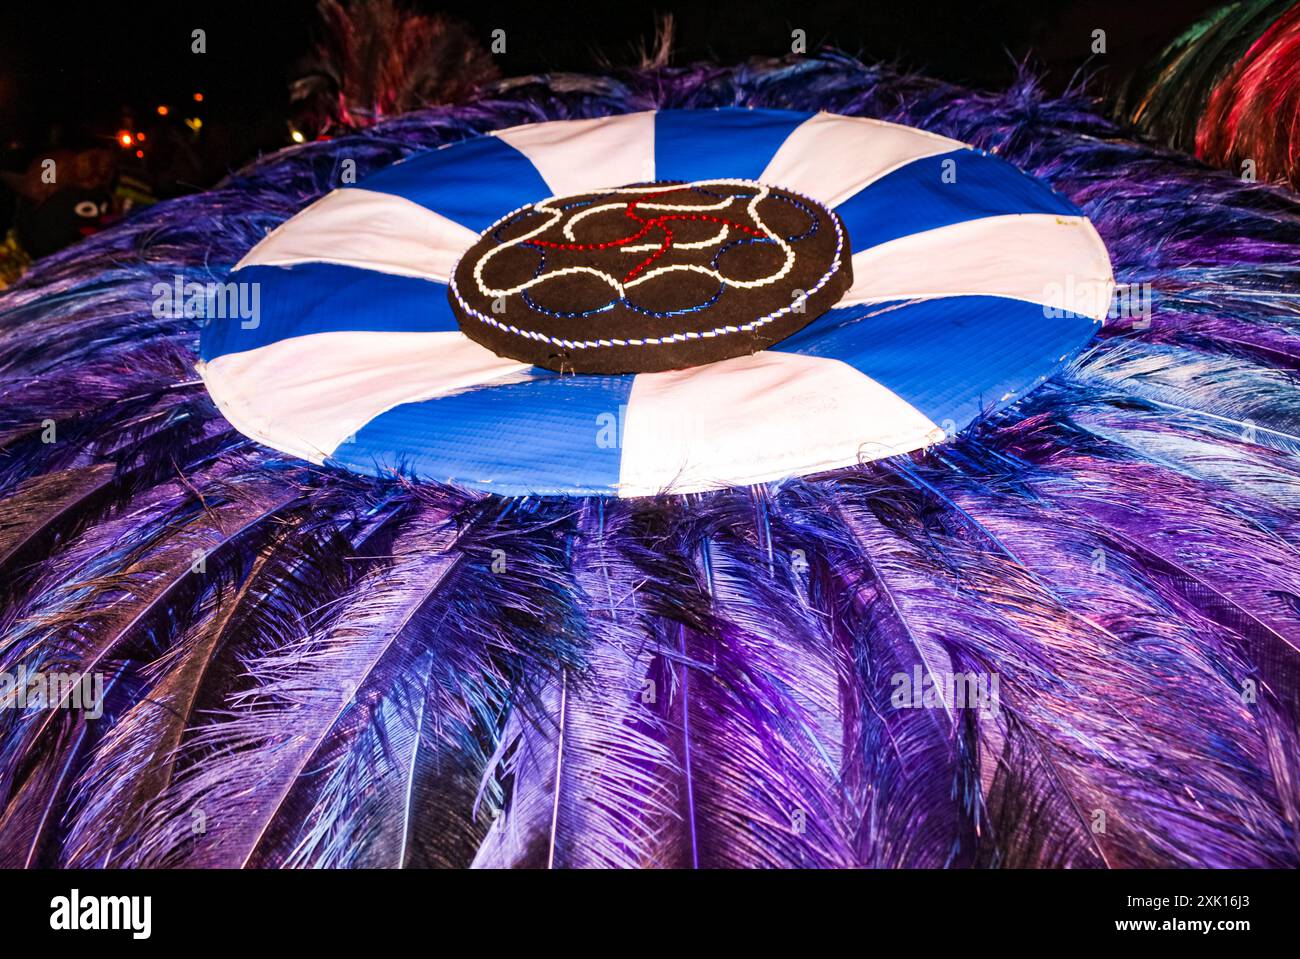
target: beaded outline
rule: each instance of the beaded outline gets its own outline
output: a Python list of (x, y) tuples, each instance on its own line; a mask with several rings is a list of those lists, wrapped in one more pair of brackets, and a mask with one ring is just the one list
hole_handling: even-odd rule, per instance
[[(761, 241), (752, 237), (742, 237), (729, 241), (714, 254), (709, 263), (711, 274), (718, 277), (718, 289), (704, 301), (693, 306), (674, 310), (658, 311), (642, 306), (628, 298), (625, 286), (622, 296), (594, 309), (572, 312), (559, 311), (542, 306), (533, 299), (527, 284), (504, 293), (508, 295), (518, 294), (532, 311), (557, 319), (580, 319), (606, 312), (621, 304), (632, 311), (660, 319), (700, 312), (713, 306), (732, 282), (718, 274), (719, 261), (724, 254), (740, 245)], [(767, 238), (775, 240), (792, 255), (786, 244), (801, 241), (815, 235), (819, 228), (819, 215), (793, 194), (773, 197), (804, 212), (811, 223), (806, 232), (781, 238), (769, 231)], [(731, 227), (725, 224), (717, 235), (706, 240), (677, 244), (675, 249), (702, 249), (723, 240)], [(485, 289), (482, 282), (483, 256), (475, 265), (475, 278), (481, 296), (502, 295), (503, 291)], [(790, 265), (788, 257), (787, 263), (778, 274), (760, 281), (739, 284), (748, 288), (772, 282), (789, 271)], [(546, 265), (545, 246), (536, 250), (541, 255), (532, 281), (541, 277)], [(655, 249), (655, 243), (625, 247), (629, 253)], [(504, 226), (494, 226), (482, 235), (489, 233), (501, 245), (500, 233)], [(698, 181), (689, 185), (700, 193), (710, 194), (698, 183), (715, 183), (720, 181)], [(756, 184), (761, 188), (757, 200), (770, 196), (771, 186)], [(522, 209), (526, 212), (539, 210), (554, 197)], [(579, 202), (563, 205), (562, 211), (585, 205)], [(572, 271), (562, 270), (547, 274), (545, 278), (552, 278)], [(565, 225), (565, 234), (571, 237), (574, 220)], [(523, 238), (511, 245), (528, 246), (533, 242)], [(626, 188), (616, 192), (636, 192), (638, 188)], [(506, 227), (513, 221), (513, 216), (504, 221)], [(667, 189), (659, 192), (668, 193), (675, 190)], [(689, 207), (680, 207), (676, 209), (693, 209)], [(711, 194), (720, 198), (722, 194)], [(545, 208), (544, 212), (555, 212)]]
[[(591, 349), (648, 345), (655, 346), (752, 331), (767, 325), (795, 310), (795, 301), (766, 315), (739, 326), (727, 325), (704, 331), (685, 331), (664, 336), (626, 339), (570, 340), (551, 336), (536, 330), (521, 329), (512, 324), (503, 323), (474, 309), (465, 301), (458, 288), (456, 277), (467, 250), (453, 267), (449, 280), (449, 289), (462, 309), (477, 320), (504, 332), (568, 349)], [(830, 268), (803, 297), (804, 302), (824, 287), (839, 270), (844, 244), (844, 231), (839, 217), (823, 204), (801, 193), (778, 186), (761, 184), (807, 201), (813, 208), (826, 210), (836, 231), (836, 246)], [(537, 204), (529, 203), (508, 212), (483, 231), (480, 236), (501, 227), (505, 222)], [(720, 179), (694, 182), (690, 185), (701, 184), (754, 185), (760, 181), (740, 179)]]

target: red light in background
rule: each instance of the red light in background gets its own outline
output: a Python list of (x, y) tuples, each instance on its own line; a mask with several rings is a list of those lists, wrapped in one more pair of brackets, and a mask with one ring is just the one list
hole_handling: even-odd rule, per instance
[(124, 130), (119, 132), (118, 137), (118, 141), (123, 148), (128, 148), (132, 146), (134, 142), (134, 139), (129, 131)]

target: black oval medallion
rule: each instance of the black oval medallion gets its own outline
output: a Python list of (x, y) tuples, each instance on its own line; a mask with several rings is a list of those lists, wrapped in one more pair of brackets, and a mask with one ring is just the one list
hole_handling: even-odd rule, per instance
[(732, 179), (676, 184), (652, 183), (546, 200), (519, 209), (488, 228), (456, 264), (448, 294), (464, 334), (498, 354), (561, 372), (610, 373), (650, 372), (684, 368), (760, 351), (785, 338), (834, 305), (852, 282), (848, 237), (837, 215), (807, 197), (753, 181)]

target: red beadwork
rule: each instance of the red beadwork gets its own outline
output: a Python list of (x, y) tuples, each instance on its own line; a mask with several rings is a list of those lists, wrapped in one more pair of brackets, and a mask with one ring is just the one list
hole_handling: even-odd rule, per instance
[(651, 197), (665, 197), (686, 188), (681, 187), (672, 190), (647, 193), (630, 201), (625, 210), (625, 215), (643, 224), (640, 230), (628, 236), (616, 240), (593, 244), (563, 243), (535, 239), (526, 241), (526, 245), (572, 251), (591, 251), (626, 245), (646, 235), (651, 229), (658, 228), (664, 232), (664, 240), (660, 247), (625, 275), (623, 283), (631, 280), (673, 247), (673, 232), (666, 222), (674, 220), (706, 221), (725, 225), (756, 236), (766, 236), (761, 231), (734, 221), (706, 214), (670, 213), (644, 219), (636, 213), (637, 204)]

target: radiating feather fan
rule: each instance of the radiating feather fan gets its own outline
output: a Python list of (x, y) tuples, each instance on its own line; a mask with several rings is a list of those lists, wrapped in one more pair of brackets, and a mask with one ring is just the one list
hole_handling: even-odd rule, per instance
[[(980, 94), (825, 53), (806, 59), (508, 81), (467, 106), (410, 113), (353, 136), (272, 154), (206, 193), (164, 203), (38, 265), (0, 304), (0, 670), (102, 674), (103, 716), (67, 708), (0, 709), (0, 861), (7, 865), (340, 867), (591, 866), (1297, 866), (1300, 856), (1300, 204), (1293, 195), (1207, 171), (1191, 158), (1126, 141), (1079, 90), (1049, 100), (1028, 75), (1003, 94)], [(151, 288), (180, 272), (220, 279), (264, 233), (328, 189), (340, 155), (370, 172), (420, 150), (528, 120), (593, 116), (650, 108), (727, 105), (820, 109), (899, 121), (975, 144), (1044, 179), (1084, 209), (1107, 242), (1119, 282), (1152, 286), (1151, 321), (1109, 321), (1094, 348), (1024, 400), (935, 449), (810, 478), (705, 494), (632, 500), (500, 498), (429, 485), (365, 479), (289, 460), (239, 436), (220, 416), (192, 371), (198, 321), (154, 315)], [(997, 709), (971, 709), (943, 679), (959, 672), (998, 678)], [(927, 679), (931, 708), (897, 708), (897, 676)]]

